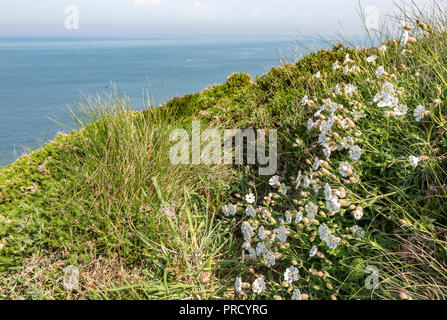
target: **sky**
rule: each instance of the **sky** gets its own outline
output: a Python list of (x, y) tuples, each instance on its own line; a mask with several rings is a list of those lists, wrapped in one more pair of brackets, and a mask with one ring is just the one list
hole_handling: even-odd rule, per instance
[[(359, 0), (184, 0), (18, 0), (10, 1), (2, 0), (0, 7), (0, 36), (43, 36), (47, 35), (62, 36), (66, 35), (93, 36), (132, 36), (170, 34), (273, 34), (325, 34), (342, 30), (353, 35), (360, 31)], [(382, 14), (393, 9), (392, 0), (361, 0), (362, 7), (373, 6)], [(77, 10), (77, 23), (72, 19)]]

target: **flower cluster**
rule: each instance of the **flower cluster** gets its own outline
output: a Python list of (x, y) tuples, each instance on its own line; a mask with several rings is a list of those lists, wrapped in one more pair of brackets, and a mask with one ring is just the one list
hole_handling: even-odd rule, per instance
[[(313, 110), (311, 116), (307, 121), (307, 136), (305, 140), (312, 145), (312, 152), (304, 165), (300, 164), (289, 181), (283, 173), (272, 176), (268, 182), (271, 188), (270, 193), (261, 200), (257, 199), (251, 191), (245, 196), (245, 218), (240, 227), (244, 241), (242, 248), (242, 263), (255, 267), (270, 268), (281, 275), (280, 286), (271, 283), (266, 274), (257, 273), (252, 267), (250, 274), (243, 274), (235, 280), (235, 291), (241, 295), (246, 295), (249, 288), (256, 296), (270, 290), (275, 290), (275, 296), (296, 300), (308, 299), (308, 295), (302, 293), (312, 278), (329, 279), (330, 264), (326, 256), (335, 257), (354, 241), (364, 241), (368, 232), (358, 225), (365, 219), (372, 218), (365, 201), (355, 193), (355, 186), (360, 182), (358, 171), (361, 167), (367, 150), (359, 122), (366, 117), (367, 105), (387, 108), (386, 115), (405, 117), (408, 113), (408, 107), (399, 101), (404, 98), (404, 91), (392, 82), (397, 79), (388, 73), (384, 66), (370, 68), (387, 53), (387, 46), (383, 45), (377, 49), (377, 54), (367, 56), (359, 61), (346, 54), (343, 64), (336, 60), (332, 66), (333, 73), (337, 72), (353, 82), (336, 84), (325, 97), (320, 99), (303, 95), (299, 104)], [(369, 82), (379, 89), (369, 101), (359, 93), (357, 78), (365, 79), (367, 75), (357, 76), (369, 70), (376, 76)], [(418, 105), (414, 110), (414, 119), (419, 122), (429, 115), (424, 106)], [(232, 215), (241, 210), (230, 204), (222, 208), (225, 215)], [(416, 169), (423, 157), (409, 156), (408, 161)], [(316, 80), (321, 78), (321, 71), (311, 77)], [(326, 269), (322, 271), (314, 270), (314, 264)], [(251, 279), (250, 283), (242, 282), (242, 278)], [(363, 64), (364, 68), (360, 68), (356, 63)], [(278, 292), (279, 287), (283, 288), (284, 292)], [(327, 281), (327, 287), (332, 288), (331, 284)], [(307, 273), (308, 277), (299, 276)]]

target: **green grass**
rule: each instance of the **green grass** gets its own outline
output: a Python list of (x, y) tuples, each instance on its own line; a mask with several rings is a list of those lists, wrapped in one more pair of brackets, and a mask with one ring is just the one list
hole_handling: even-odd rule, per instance
[[(0, 170), (0, 299), (203, 299), (242, 298), (289, 299), (296, 288), (308, 299), (443, 299), (447, 297), (446, 259), (447, 211), (446, 192), (447, 178), (446, 105), (447, 79), (447, 35), (444, 31), (444, 16), (415, 10), (403, 12), (418, 42), (405, 46), (411, 53), (404, 55), (396, 35), (402, 32), (383, 29), (370, 37), (387, 45), (387, 52), (381, 53), (374, 47), (359, 49), (337, 45), (332, 49), (310, 53), (297, 62), (275, 67), (253, 81), (245, 74), (233, 74), (227, 82), (194, 94), (175, 98), (160, 107), (140, 112), (132, 111), (127, 99), (116, 94), (103, 98), (89, 97), (73, 111), (73, 118), (82, 129), (66, 135), (58, 135), (54, 141)], [(192, 120), (200, 120), (203, 128), (261, 128), (278, 130), (279, 174), (289, 190), (285, 196), (268, 184), (269, 177), (256, 176), (256, 166), (215, 166), (171, 165), (168, 156), (170, 131), (179, 128), (190, 129)], [(338, 127), (330, 137), (331, 143), (339, 143), (339, 136), (351, 135), (364, 152), (359, 161), (352, 162), (346, 151), (334, 151), (324, 168), (315, 171), (316, 183), (323, 187), (327, 181), (334, 188), (346, 188), (345, 206), (335, 216), (328, 210), (321, 192), (316, 196), (311, 189), (295, 189), (294, 182), (300, 169), (306, 175), (315, 158), (326, 159), (318, 145), (318, 128), (308, 132), (307, 122), (328, 97), (346, 108), (339, 114), (354, 119), (354, 125), (348, 128)], [(267, 267), (262, 259), (241, 261), (242, 246), (241, 224), (245, 221), (256, 231), (261, 225), (275, 234), (286, 211), (295, 216), (310, 200), (320, 206), (315, 224), (286, 225), (289, 235), (287, 243), (265, 241), (276, 255), (275, 267)], [(410, 109), (405, 117), (385, 117), (384, 110), (372, 102), (384, 79), (404, 89), (398, 100)], [(265, 222), (260, 211), (253, 220), (242, 214), (245, 206), (243, 198), (251, 189), (256, 195), (258, 208), (265, 207), (273, 219)], [(80, 268), (80, 288), (69, 293), (62, 285), (63, 269), (70, 264)], [(318, 224), (324, 223), (341, 239), (340, 245), (333, 251), (318, 239)], [(342, 70), (332, 71), (334, 61), (343, 62), (347, 53), (360, 72), (343, 75)], [(379, 287), (372, 291), (365, 288), (368, 264), (379, 269)], [(355, 173), (351, 182), (341, 178), (337, 170), (341, 161), (351, 162)], [(299, 269), (300, 279), (291, 285), (283, 283), (285, 269), (293, 264)], [(330, 89), (348, 83), (357, 86), (356, 95), (334, 95)], [(225, 217), (219, 208), (226, 203), (236, 203), (241, 211), (234, 217)], [(415, 122), (412, 112), (416, 105), (425, 105), (431, 113), (420, 122)], [(260, 296), (248, 288), (257, 277), (264, 277), (267, 287)], [(409, 155), (424, 156), (417, 169), (410, 166)], [(363, 220), (355, 221), (351, 213), (357, 206), (364, 209)], [(242, 276), (244, 293), (234, 293), (234, 281)], [(366, 232), (361, 239), (349, 228), (359, 224)], [(379, 65), (389, 73), (379, 81), (374, 74)], [(415, 24), (417, 17), (432, 28), (427, 32)], [(321, 254), (310, 259), (309, 250), (316, 244)], [(352, 110), (363, 111), (366, 117), (358, 119), (352, 117)], [(301, 100), (305, 94), (314, 102), (303, 106)], [(374, 54), (379, 56), (373, 64), (364, 60)], [(253, 245), (260, 240), (253, 234)], [(321, 78), (312, 77), (321, 71)]]
[[(1, 292), (4, 297), (66, 298), (67, 293), (59, 288), (63, 265), (75, 264), (85, 271), (82, 277), (82, 288), (75, 298), (95, 296), (132, 297), (162, 297), (170, 296), (169, 282), (177, 288), (173, 292), (182, 297), (210, 296), (220, 291), (204, 286), (203, 279), (208, 278), (208, 283), (215, 281), (209, 269), (221, 260), (222, 249), (231, 239), (222, 238), (229, 226), (215, 220), (217, 206), (239, 174), (231, 168), (219, 166), (213, 167), (171, 166), (168, 158), (169, 134), (172, 129), (182, 125), (183, 118), (177, 119), (157, 110), (134, 113), (120, 96), (110, 96), (107, 101), (89, 99), (76, 114), (76, 119), (84, 128), (67, 136), (61, 136), (42, 149), (24, 157), (1, 170), (1, 207), (2, 216), (1, 235), (3, 247), (1, 251)], [(139, 288), (149, 286), (153, 288), (156, 284), (166, 289), (163, 295), (160, 291), (153, 294)], [(133, 285), (121, 285), (128, 282)]]

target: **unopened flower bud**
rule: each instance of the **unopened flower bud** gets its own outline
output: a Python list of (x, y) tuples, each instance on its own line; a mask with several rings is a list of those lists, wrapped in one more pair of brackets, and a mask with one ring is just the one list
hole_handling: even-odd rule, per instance
[(413, 44), (417, 42), (417, 39), (411, 36), (409, 36), (408, 39), (407, 43)]
[(436, 99), (432, 102), (431, 107), (432, 108), (434, 108), (438, 106), (441, 102), (441, 101), (440, 99)]

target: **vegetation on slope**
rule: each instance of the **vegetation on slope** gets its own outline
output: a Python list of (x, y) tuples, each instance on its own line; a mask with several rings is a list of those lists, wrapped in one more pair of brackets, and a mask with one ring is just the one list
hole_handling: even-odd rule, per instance
[[(401, 37), (402, 30), (379, 48), (358, 49), (337, 45), (332, 49), (312, 53), (293, 63), (274, 68), (252, 82), (249, 76), (241, 74), (232, 75), (227, 82), (181, 98), (175, 98), (161, 107), (141, 112), (132, 111), (127, 101), (118, 95), (87, 100), (75, 114), (75, 119), (83, 128), (68, 135), (61, 135), (43, 148), (0, 170), (0, 298), (77, 298), (167, 299), (177, 298), (356, 299), (379, 298), (444, 299), (447, 293), (446, 264), (446, 224), (447, 144), (446, 139), (447, 41), (443, 16), (427, 17), (415, 10), (416, 16), (404, 14), (411, 36), (403, 43), (391, 40)], [(190, 129), (192, 120), (199, 120), (204, 128), (258, 128), (278, 130), (278, 153), (280, 167), (275, 177), (258, 177), (254, 166), (214, 166), (172, 165), (169, 161), (169, 133), (176, 128)], [(71, 264), (80, 268), (80, 284), (77, 290), (67, 291), (63, 285), (64, 268)], [(232, 203), (240, 209), (234, 216), (224, 216), (221, 206)], [(377, 271), (378, 286), (370, 287), (368, 277)], [(249, 204), (257, 211), (253, 216), (244, 214)], [(255, 195), (255, 203), (246, 203), (245, 194)]]

